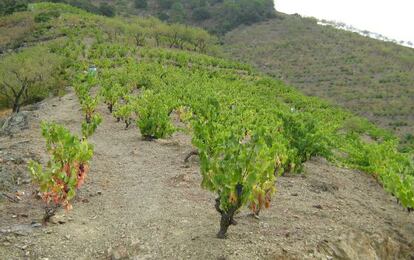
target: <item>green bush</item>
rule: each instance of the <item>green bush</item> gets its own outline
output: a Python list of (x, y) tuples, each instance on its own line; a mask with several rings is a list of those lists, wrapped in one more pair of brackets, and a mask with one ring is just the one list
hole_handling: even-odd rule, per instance
[(197, 21), (202, 21), (210, 18), (211, 16), (211, 15), (207, 8), (203, 7), (199, 7), (201, 8), (196, 8), (193, 12), (192, 18)]
[(170, 20), (173, 22), (182, 23), (185, 21), (186, 14), (184, 8), (184, 7), (181, 3), (177, 2), (171, 6), (170, 16)]
[(37, 14), (34, 19), (36, 23), (42, 23), (47, 22), (54, 18), (58, 18), (60, 16), (60, 12), (56, 10), (51, 10), (53, 11), (44, 12)]
[(303, 171), (303, 163), (307, 161), (314, 156), (322, 156), (328, 158), (331, 154), (331, 148), (329, 132), (323, 130), (316, 120), (306, 115), (301, 114), (293, 116), (284, 116), (283, 120), (284, 124), (284, 136), (288, 139), (291, 156), (286, 167), (286, 171), (299, 172)]
[(162, 20), (160, 21), (165, 21), (169, 20), (170, 17), (167, 13), (163, 12), (159, 12), (157, 15), (158, 19)]
[(64, 0), (63, 2), (75, 7), (79, 8), (92, 13), (98, 14), (102, 14), (98, 7), (94, 5), (89, 1), (85, 0)]
[(15, 12), (17, 12), (26, 11), (28, 7), (28, 1), (26, 0), (4, 0), (0, 1), (0, 15), (9, 15)]
[(64, 83), (63, 75), (59, 72), (63, 70), (64, 59), (60, 56), (52, 53), (45, 47), (34, 47), (27, 48), (20, 52), (7, 55), (0, 60), (0, 98), (4, 98), (9, 106), (15, 112), (19, 112), (21, 106), (36, 102), (48, 96), (50, 92), (62, 87), (59, 83)]
[(143, 93), (143, 94), (139, 100), (137, 106), (138, 116), (137, 125), (139, 128), (144, 139), (150, 140), (155, 139), (164, 138), (169, 136), (173, 133), (175, 129), (171, 122), (169, 115), (170, 111), (168, 106), (166, 105), (165, 100), (161, 95), (155, 95), (152, 91), (148, 90)]
[(166, 9), (170, 9), (174, 3), (176, 1), (170, 0), (159, 0), (157, 1), (159, 6), (161, 7), (159, 8)]
[(134, 3), (136, 8), (139, 9), (144, 9), (148, 7), (148, 5), (147, 0), (135, 0), (135, 2)]
[(99, 7), (99, 9), (101, 13), (102, 14), (109, 17), (114, 17), (116, 14), (115, 8), (107, 3), (101, 3)]
[[(38, 185), (44, 201), (47, 205), (53, 204), (56, 206), (62, 205), (68, 210), (72, 208), (70, 201), (74, 198), (78, 189), (82, 186), (89, 171), (89, 164), (94, 152), (93, 146), (85, 139), (81, 140), (78, 136), (74, 135), (67, 129), (63, 126), (55, 123), (42, 122), (41, 127), (43, 136), (46, 140), (47, 151), (50, 157), (48, 163), (44, 166), (34, 161), (30, 161), (29, 168), (33, 182)], [(47, 221), (50, 216), (46, 207), (44, 222)]]

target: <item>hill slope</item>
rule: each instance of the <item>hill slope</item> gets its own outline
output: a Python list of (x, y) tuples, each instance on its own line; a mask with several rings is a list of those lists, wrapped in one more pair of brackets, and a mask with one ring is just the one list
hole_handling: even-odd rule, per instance
[[(158, 18), (163, 21), (171, 23), (179, 23), (202, 27), (211, 32), (222, 34), (236, 27), (241, 24), (251, 24), (256, 22), (265, 20), (275, 15), (273, 0), (169, 0), (54, 0), (48, 2), (63, 3), (68, 4), (96, 14), (111, 16), (117, 15), (126, 17), (138, 15), (141, 16), (153, 16)], [(20, 0), (23, 2), (42, 2), (38, 0)]]
[[(365, 254), (409, 258), (412, 250), (411, 229), (401, 228), (412, 220), (391, 196), (385, 193), (381, 186), (408, 210), (414, 209), (414, 167), (411, 154), (398, 152), (396, 138), (363, 119), (319, 99), (305, 96), (284, 84), (254, 70), (248, 65), (204, 54), (215, 53), (214, 37), (201, 30), (179, 25), (166, 25), (154, 19), (114, 19), (93, 15), (65, 5), (35, 4), (25, 15), (37, 23), (35, 35), (49, 36), (40, 42), (23, 37), (25, 44), (4, 54), (0, 63), (1, 83), (11, 91), (2, 94), (6, 99), (18, 92), (27, 97), (37, 90), (48, 91), (70, 85), (68, 95), (35, 105), (31, 109), (40, 111), (16, 114), (6, 120), (0, 132), (2, 136), (0, 179), (2, 191), (2, 232), (7, 234), (0, 248), (7, 255), (20, 256), (24, 253), (14, 250), (16, 246), (38, 257), (85, 253), (92, 257), (106, 257), (106, 248), (118, 246), (131, 255), (150, 258), (176, 256), (202, 258), (233, 257), (234, 249), (245, 259), (254, 255), (277, 257), (281, 255), (308, 257), (342, 254), (364, 256)], [(37, 230), (41, 204), (32, 195), (39, 185), (44, 199), (66, 207), (72, 198), (76, 219), (59, 221), (62, 225)], [(221, 243), (212, 239), (218, 224), (211, 221), (213, 214), (221, 216), (219, 237), (224, 239), (228, 227), (239, 220), (240, 225), (230, 229), (228, 242)], [(369, 251), (343, 251), (355, 236), (363, 238)], [(192, 164), (182, 164), (182, 151), (196, 148), (199, 161)], [(60, 64), (55, 74), (38, 62), (39, 55)], [(40, 149), (44, 143), (39, 134), (39, 120), (57, 121), (62, 127), (42, 123), (42, 135), (47, 139), (47, 150)], [(30, 117), (29, 129), (23, 124), (23, 131), (10, 129), (24, 114)], [(336, 168), (317, 156), (322, 156), (336, 165), (362, 170), (373, 176)], [(267, 213), (261, 209), (268, 208), (276, 188), (289, 192), (272, 201), (273, 209)], [(28, 185), (26, 162), (30, 159), (36, 159), (29, 168), (35, 187)], [(247, 215), (248, 210), (261, 217), (267, 222), (259, 224)], [(85, 179), (86, 172), (90, 173), (85, 184), (88, 189), (77, 191)], [(43, 79), (52, 86), (43, 90), (44, 84), (32, 84)], [(52, 251), (44, 252), (51, 240), (56, 241)], [(280, 249), (274, 245), (286, 242), (290, 245)], [(338, 241), (334, 239), (342, 232), (347, 234)], [(13, 21), (21, 13), (4, 18)], [(30, 226), (28, 211), (36, 223)], [(19, 69), (7, 65), (26, 64)], [(198, 187), (198, 183), (211, 193), (206, 193)], [(292, 197), (298, 197), (298, 201), (291, 205)], [(36, 235), (21, 238), (22, 233)], [(98, 122), (102, 117), (105, 121), (100, 127)], [(58, 84), (53, 80), (61, 80), (66, 84)], [(73, 237), (73, 244), (67, 245)]]
[(381, 126), (392, 130), (404, 138), (406, 134), (414, 134), (414, 49), (375, 40), (352, 33), (317, 24), (316, 20), (292, 15), (286, 15), (278, 14), (279, 19), (275, 19), (250, 26), (238, 28), (226, 35), (224, 46), (229, 56), (245, 62), (250, 62), (262, 70), (276, 77), (285, 81), (309, 95), (322, 97), (364, 116)]
[[(335, 258), (370, 259), (378, 258), (409, 259), (413, 256), (414, 245), (409, 241), (414, 241), (414, 215), (405, 213), (392, 197), (384, 191), (373, 178), (360, 172), (336, 168), (320, 158), (306, 163), (304, 175), (292, 175), (279, 178), (277, 185), (277, 193), (270, 209), (263, 212), (260, 219), (252, 218), (246, 208), (236, 217), (238, 223), (225, 241), (215, 238), (218, 216), (213, 206), (215, 197), (200, 187), (201, 177), (198, 160), (194, 159), (185, 165), (183, 158), (192, 148), (189, 136), (179, 133), (168, 139), (154, 142), (143, 141), (135, 127), (125, 130), (123, 124), (117, 124), (104, 105), (97, 110), (104, 116), (104, 122), (92, 139), (96, 155), (91, 165), (91, 171), (74, 204), (74, 210), (67, 212), (59, 210), (53, 224), (40, 228), (32, 227), (31, 222), (38, 223), (42, 217), (42, 202), (31, 196), (33, 185), (22, 184), (18, 186), (22, 201), (15, 203), (7, 201), (0, 202), (0, 255), (9, 259), (28, 257), (33, 258), (71, 258), (106, 259), (119, 256), (142, 259), (216, 259), (220, 258), (231, 259), (279, 258), (296, 259), (326, 259), (328, 255)], [(82, 116), (75, 93), (71, 92), (64, 97), (49, 99), (41, 103), (38, 111), (30, 112), (29, 128), (11, 137), (0, 137), (1, 149), (0, 159), (9, 166), (20, 167), (17, 159), (26, 154), (35, 154), (41, 157), (46, 157), (39, 127), (40, 120), (53, 120), (66, 126), (73, 131), (80, 131)], [(24, 172), (22, 180), (28, 178)]]

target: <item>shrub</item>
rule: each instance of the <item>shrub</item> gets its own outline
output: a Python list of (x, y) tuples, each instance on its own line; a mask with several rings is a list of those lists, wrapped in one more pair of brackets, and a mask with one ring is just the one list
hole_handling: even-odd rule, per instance
[(148, 7), (148, 5), (147, 0), (135, 0), (135, 2), (134, 3), (136, 8), (139, 9), (144, 9)]
[(194, 20), (198, 21), (202, 21), (210, 18), (211, 16), (210, 12), (204, 7), (200, 7), (200, 8), (195, 9), (192, 16)]
[(68, 210), (72, 208), (70, 201), (76, 194), (76, 190), (80, 188), (84, 182), (86, 176), (89, 171), (89, 163), (93, 155), (93, 147), (86, 140), (82, 140), (73, 134), (63, 126), (53, 123), (42, 122), (41, 127), (43, 136), (46, 140), (46, 149), (50, 156), (49, 160), (45, 167), (38, 163), (33, 161), (29, 162), (29, 168), (33, 182), (39, 185), (43, 200), (47, 204), (44, 221), (47, 221), (50, 216), (54, 214), (50, 212), (50, 204), (53, 204), (52, 208), (56, 209), (60, 204)]
[(0, 59), (0, 96), (6, 99), (8, 106), (12, 108), (14, 112), (19, 112), (21, 106), (27, 104), (41, 100), (44, 97), (48, 96), (51, 88), (56, 88), (55, 83), (60, 79), (58, 73), (64, 60), (59, 56), (50, 52), (45, 48), (39, 47), (25, 49), (21, 52), (12, 54)]
[(174, 132), (174, 128), (171, 122), (169, 115), (169, 109), (164, 101), (162, 96), (154, 94), (152, 91), (148, 90), (143, 93), (142, 97), (138, 101), (137, 107), (138, 115), (137, 126), (138, 126), (144, 139), (150, 140), (155, 139), (164, 138), (170, 136)]
[(114, 115), (118, 120), (122, 120), (125, 124), (125, 129), (127, 129), (130, 125), (132, 122), (132, 117), (135, 109), (133, 104), (129, 103), (121, 105), (120, 105), (116, 107), (114, 114)]
[(306, 115), (299, 115), (289, 116), (285, 115), (283, 118), (284, 126), (284, 134), (289, 143), (290, 153), (290, 157), (286, 166), (286, 171), (297, 172), (301, 172), (303, 169), (303, 163), (309, 160), (311, 157), (319, 155), (328, 158), (331, 154), (330, 133), (323, 131), (317, 121)]
[(157, 15), (157, 16), (161, 21), (165, 21), (169, 20), (170, 17), (167, 13), (163, 12), (159, 12)]
[(113, 17), (117, 14), (116, 13), (115, 8), (107, 3), (101, 3), (99, 7), (99, 10), (104, 16)]
[(9, 15), (15, 12), (26, 11), (28, 7), (28, 1), (26, 0), (3, 0), (1, 1), (0, 2), (0, 15)]
[[(210, 98), (207, 103), (198, 108), (192, 124), (194, 130), (193, 143), (198, 149), (202, 178), (202, 187), (217, 193), (216, 210), (221, 214), (220, 229), (217, 235), (220, 238), (224, 238), (230, 225), (236, 224), (233, 218), (237, 211), (244, 205), (249, 205), (254, 213), (258, 213), (262, 207), (270, 207), (271, 196), (275, 191), (274, 183), (278, 172), (282, 165), (283, 156), (286, 152), (285, 143), (282, 135), (277, 133), (277, 125), (281, 125), (281, 122), (274, 121), (274, 127), (251, 125), (242, 121), (254, 120), (255, 113), (247, 111), (239, 117), (221, 107), (216, 99)], [(251, 119), (245, 119), (251, 115)]]
[(102, 117), (98, 114), (94, 114), (91, 118), (89, 122), (85, 121), (82, 122), (82, 135), (83, 139), (87, 139), (88, 138), (94, 134), (97, 128), (102, 122)]
[(58, 18), (60, 16), (60, 12), (56, 10), (54, 10), (47, 12), (43, 12), (36, 15), (34, 19), (36, 23), (42, 23), (47, 22), (54, 18)]
[(158, 0), (157, 2), (161, 9), (170, 9), (174, 3), (176, 1), (170, 0)]

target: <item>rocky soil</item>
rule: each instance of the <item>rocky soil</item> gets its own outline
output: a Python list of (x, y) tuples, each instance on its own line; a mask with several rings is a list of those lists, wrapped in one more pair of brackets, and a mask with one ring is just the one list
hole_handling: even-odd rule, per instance
[(91, 141), (95, 146), (95, 154), (88, 177), (74, 203), (74, 209), (68, 213), (61, 209), (46, 227), (40, 224), (43, 212), (42, 202), (36, 198), (36, 188), (30, 182), (26, 168), (27, 162), (32, 159), (46, 161), (44, 142), (40, 135), (39, 124), (40, 120), (54, 120), (65, 125), (74, 131), (79, 131), (82, 118), (75, 95), (70, 93), (63, 97), (50, 99), (38, 104), (35, 111), (25, 112), (24, 126), (3, 132), (0, 138), (0, 259), (7, 259), (414, 259), (414, 214), (409, 214), (398, 205), (395, 199), (386, 193), (372, 177), (360, 172), (334, 167), (322, 159), (317, 158), (307, 163), (305, 173), (301, 175), (282, 177), (277, 182), (277, 192), (270, 209), (262, 212), (260, 219), (251, 218), (247, 209), (243, 209), (237, 216), (238, 225), (230, 227), (228, 239), (220, 240), (215, 237), (219, 227), (219, 216), (214, 207), (214, 195), (200, 188), (200, 177), (197, 159), (193, 157), (187, 165), (182, 160), (192, 149), (189, 136), (179, 133), (167, 140), (143, 141), (135, 127), (125, 130), (123, 124), (117, 124), (103, 107), (100, 111), (104, 116), (104, 122)]

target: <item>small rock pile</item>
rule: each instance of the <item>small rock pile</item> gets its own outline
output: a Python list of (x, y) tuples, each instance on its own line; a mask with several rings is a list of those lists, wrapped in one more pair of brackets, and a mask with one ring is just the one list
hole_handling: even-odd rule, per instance
[(13, 114), (9, 117), (0, 121), (0, 135), (12, 135), (17, 133), (25, 129), (28, 129), (29, 125), (28, 124), (29, 113), (28, 111), (24, 111), (16, 114)]

